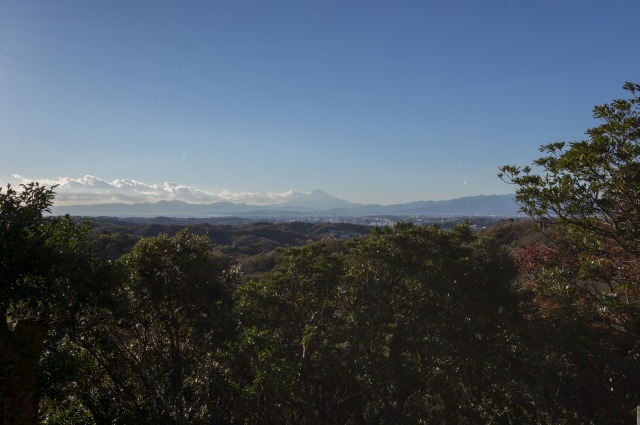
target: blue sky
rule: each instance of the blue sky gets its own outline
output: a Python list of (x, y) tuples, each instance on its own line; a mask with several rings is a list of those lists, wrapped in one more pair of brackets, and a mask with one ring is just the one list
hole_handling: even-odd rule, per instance
[(539, 155), (538, 147), (551, 141), (583, 139), (585, 130), (598, 124), (592, 119), (592, 107), (626, 95), (621, 88), (625, 81), (640, 81), (637, 21), (640, 5), (638, 0), (580, 1), (245, 1), (28, 1), (0, 0), (0, 186), (24, 178), (63, 183), (62, 192), (99, 181), (101, 185), (165, 187), (166, 182), (210, 194), (261, 194), (320, 189), (353, 202), (386, 204), (484, 194), (508, 193), (515, 190), (495, 177), (501, 164), (528, 164)]

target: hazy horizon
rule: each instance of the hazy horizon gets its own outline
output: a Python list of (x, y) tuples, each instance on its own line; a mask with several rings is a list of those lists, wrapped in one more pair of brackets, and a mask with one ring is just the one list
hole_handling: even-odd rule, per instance
[[(99, 204), (118, 203), (130, 204), (139, 203), (153, 203), (161, 201), (181, 201), (193, 204), (206, 204), (220, 202), (245, 203), (251, 205), (275, 205), (291, 201), (302, 195), (309, 195), (319, 190), (330, 196), (355, 204), (376, 204), (372, 202), (364, 203), (353, 202), (349, 199), (339, 198), (321, 188), (317, 188), (312, 191), (306, 192), (291, 190), (278, 193), (232, 192), (225, 190), (219, 193), (206, 192), (200, 189), (167, 182), (160, 184), (150, 184), (142, 182), (124, 179), (108, 182), (93, 176), (85, 176), (78, 179), (65, 178), (54, 180), (39, 180), (38, 183), (49, 187), (56, 186), (54, 206), (95, 205)], [(13, 185), (27, 184), (36, 180), (21, 176), (13, 175)], [(458, 198), (438, 199), (417, 199), (407, 202), (432, 201), (444, 201)], [(507, 192), (498, 194), (467, 195), (474, 196), (507, 195), (511, 193)]]
[(640, 81), (636, 30), (640, 4), (637, 0), (506, 2), (437, 2), (411, 1), (395, 3), (372, 1), (332, 2), (261, 1), (225, 2), (98, 2), (37, 0), (29, 2), (8, 1), (0, 3), (0, 186), (32, 180), (59, 185), (57, 203), (91, 203), (135, 199), (232, 200), (239, 202), (268, 202), (319, 189), (352, 203), (385, 205), (512, 192), (513, 188), (497, 178), (498, 168), (505, 164), (528, 164), (539, 156), (538, 147), (549, 142), (583, 140), (585, 130), (598, 124), (592, 118), (593, 107), (623, 96), (624, 81)]

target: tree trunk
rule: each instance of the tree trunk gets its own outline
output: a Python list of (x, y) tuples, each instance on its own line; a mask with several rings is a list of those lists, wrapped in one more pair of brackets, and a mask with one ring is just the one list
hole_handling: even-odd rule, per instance
[(0, 421), (0, 425), (35, 425), (38, 421), (39, 394), (38, 371), (38, 366), (43, 347), (44, 339), (46, 335), (47, 327), (43, 322), (36, 321), (20, 320), (13, 331), (8, 330), (6, 323), (0, 324), (0, 352), (2, 356), (2, 367), (4, 386), (4, 393), (2, 398), (4, 411)]

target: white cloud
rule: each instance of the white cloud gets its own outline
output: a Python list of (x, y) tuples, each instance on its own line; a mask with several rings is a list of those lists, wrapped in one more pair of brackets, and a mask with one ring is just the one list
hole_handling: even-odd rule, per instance
[(54, 179), (47, 178), (35, 179), (13, 174), (14, 184), (23, 184), (36, 181), (45, 186), (57, 185), (56, 190), (55, 204), (59, 206), (82, 204), (117, 203), (157, 202), (163, 200), (179, 200), (191, 203), (208, 203), (224, 201), (257, 205), (268, 205), (281, 203), (300, 195), (300, 192), (290, 191), (279, 193), (232, 192), (225, 190), (217, 194), (196, 188), (171, 182), (166, 182), (160, 185), (147, 183), (129, 179), (119, 179), (108, 181), (89, 175), (78, 178), (65, 177)]

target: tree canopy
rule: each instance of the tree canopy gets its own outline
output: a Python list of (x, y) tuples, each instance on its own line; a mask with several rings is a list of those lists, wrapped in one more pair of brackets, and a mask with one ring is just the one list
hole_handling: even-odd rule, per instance
[(518, 298), (509, 285), (514, 269), (507, 253), (487, 240), (480, 239), (466, 226), (447, 231), (432, 227), (402, 224), (379, 231), (367, 238), (346, 244), (343, 250), (331, 251), (321, 244), (290, 251), (277, 266), (260, 281), (251, 283), (240, 289), (237, 307), (244, 327), (244, 351), (253, 372), (252, 395), (264, 408), (260, 421), (278, 423), (418, 423), (423, 417), (438, 422), (489, 422), (492, 418), (515, 422), (528, 417), (520, 384), (528, 372), (518, 367), (518, 335), (509, 327), (520, 320), (515, 307)]
[(534, 161), (531, 167), (504, 166), (500, 177), (517, 186), (516, 197), (523, 211), (548, 228), (552, 225), (558, 253), (572, 255), (576, 262), (565, 261), (566, 265), (573, 264), (573, 286), (579, 295), (599, 304), (600, 309), (621, 325), (634, 329), (640, 300), (640, 282), (638, 264), (640, 253), (640, 97), (640, 84), (626, 83), (624, 88), (631, 96), (627, 99), (620, 99), (594, 108), (594, 117), (602, 122), (599, 126), (587, 130), (588, 139), (571, 143), (558, 142), (542, 146), (541, 151), (546, 155)]
[(69, 217), (47, 217), (54, 197), (54, 189), (33, 183), (23, 186), (21, 193), (8, 186), (4, 192), (0, 191), (0, 305), (3, 315), (0, 325), (0, 358), (4, 390), (2, 396), (5, 424), (37, 422), (40, 391), (38, 380), (39, 364), (46, 340), (53, 337), (53, 329), (62, 332), (90, 310), (90, 306), (98, 301), (103, 286), (109, 274), (105, 266), (86, 249), (86, 228), (77, 224)]
[[(593, 409), (582, 411), (586, 418), (605, 417), (615, 411), (628, 411), (639, 402), (640, 308), (640, 126), (640, 85), (626, 82), (624, 89), (631, 96), (594, 108), (594, 116), (601, 124), (586, 131), (588, 139), (570, 143), (559, 142), (541, 146), (543, 156), (526, 167), (504, 166), (499, 177), (517, 186), (516, 197), (523, 211), (535, 219), (548, 237), (543, 243), (527, 247), (516, 256), (520, 267), (519, 285), (533, 294), (534, 314), (556, 327), (561, 342), (557, 349), (568, 366), (562, 376), (574, 382), (575, 393), (571, 395)], [(596, 408), (605, 397), (609, 399), (607, 412)], [(606, 388), (618, 396), (608, 398)]]

